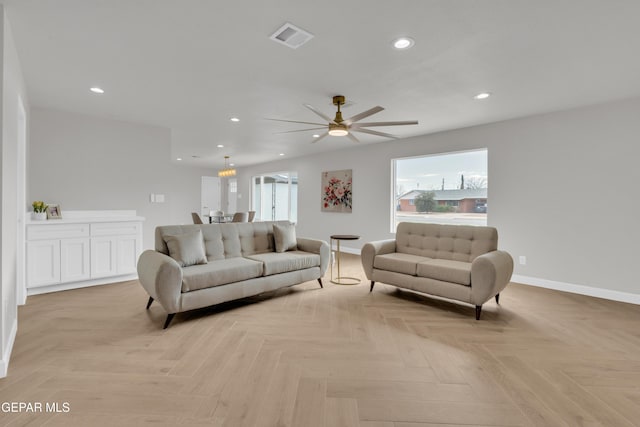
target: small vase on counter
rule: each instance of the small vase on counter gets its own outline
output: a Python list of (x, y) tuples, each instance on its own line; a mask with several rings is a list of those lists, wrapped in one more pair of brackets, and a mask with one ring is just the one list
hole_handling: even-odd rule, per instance
[(42, 201), (35, 201), (32, 203), (33, 211), (31, 215), (32, 220), (39, 220), (37, 221), (46, 220), (47, 218), (47, 214), (46, 212), (48, 205), (46, 204)]
[(46, 212), (32, 212), (31, 216), (32, 220), (42, 221), (47, 219), (47, 216)]

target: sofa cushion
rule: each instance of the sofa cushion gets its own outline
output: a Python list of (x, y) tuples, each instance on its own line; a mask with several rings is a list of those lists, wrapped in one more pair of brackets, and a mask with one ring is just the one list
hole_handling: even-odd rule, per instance
[(374, 268), (401, 273), (412, 275), (416, 275), (417, 268), (417, 264), (430, 259), (425, 257), (402, 253), (388, 253), (390, 254), (377, 255), (374, 260)]
[(251, 255), (247, 258), (264, 263), (263, 275), (267, 276), (287, 272), (300, 270), (313, 267), (320, 266), (320, 255), (301, 251), (290, 251), (283, 253), (275, 253), (275, 252)]
[(275, 244), (275, 248), (276, 252), (280, 253), (297, 249), (295, 226), (292, 224), (273, 224), (273, 231)]
[(165, 235), (164, 239), (167, 245), (170, 257), (176, 260), (177, 263), (182, 267), (190, 266), (198, 264), (205, 264), (207, 263), (202, 232), (199, 229), (198, 231), (174, 235)]
[(186, 292), (218, 286), (262, 276), (263, 268), (263, 264), (260, 262), (240, 257), (211, 261), (207, 264), (190, 266), (183, 269), (182, 292)]
[(422, 277), (469, 286), (471, 283), (471, 263), (451, 260), (437, 259), (432, 259), (422, 262), (417, 265), (417, 275)]

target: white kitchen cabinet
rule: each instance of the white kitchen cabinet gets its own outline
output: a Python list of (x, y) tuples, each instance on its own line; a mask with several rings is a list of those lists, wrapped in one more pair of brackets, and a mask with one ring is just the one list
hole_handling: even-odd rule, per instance
[(27, 242), (27, 279), (29, 287), (37, 287), (60, 283), (60, 240), (42, 240), (38, 241), (31, 241)]
[(60, 282), (71, 282), (89, 279), (91, 277), (90, 270), (90, 242), (89, 238), (77, 238), (73, 239), (60, 239)]
[(117, 266), (116, 261), (117, 253), (116, 238), (114, 237), (103, 236), (99, 237), (91, 237), (91, 251), (92, 255), (91, 260), (91, 277), (98, 278), (117, 275)]
[(133, 279), (137, 277), (136, 267), (138, 258), (142, 250), (142, 218), (135, 215), (135, 211), (65, 211), (63, 220), (31, 221), (27, 224), (27, 291), (29, 295)]

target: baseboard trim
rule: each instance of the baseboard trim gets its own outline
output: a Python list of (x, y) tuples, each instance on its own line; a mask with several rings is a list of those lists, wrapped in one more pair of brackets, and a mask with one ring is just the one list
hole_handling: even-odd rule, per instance
[(117, 276), (113, 276), (85, 281), (70, 283), (59, 284), (30, 288), (27, 289), (27, 295), (30, 296), (46, 293), (64, 291), (69, 290), (115, 283), (133, 280), (137, 280), (138, 277), (136, 273), (132, 274)]
[(359, 255), (361, 254), (361, 250), (357, 248), (352, 248), (343, 246), (340, 247), (341, 252), (352, 254)]
[(587, 286), (556, 281), (520, 275), (513, 275), (511, 281), (516, 283), (572, 293), (606, 299), (616, 301), (640, 305), (640, 294), (636, 294), (606, 289)]
[(7, 376), (9, 363), (10, 358), (17, 332), (17, 320), (15, 318), (9, 335), (9, 339), (7, 347), (2, 356), (2, 358), (0, 361), (0, 378), (3, 378)]

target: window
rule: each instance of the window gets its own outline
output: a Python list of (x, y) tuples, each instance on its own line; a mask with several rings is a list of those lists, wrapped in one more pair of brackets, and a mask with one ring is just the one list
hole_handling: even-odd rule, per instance
[(288, 220), (292, 222), (297, 222), (297, 195), (298, 183), (297, 172), (281, 172), (256, 176), (252, 177), (252, 187), (251, 210), (256, 211), (256, 220), (268, 221), (277, 220)]
[(419, 222), (449, 224), (487, 225), (487, 198), (488, 192), (487, 149), (480, 150), (396, 159), (392, 159), (393, 181), (393, 189), (391, 231), (395, 232), (398, 222)]

